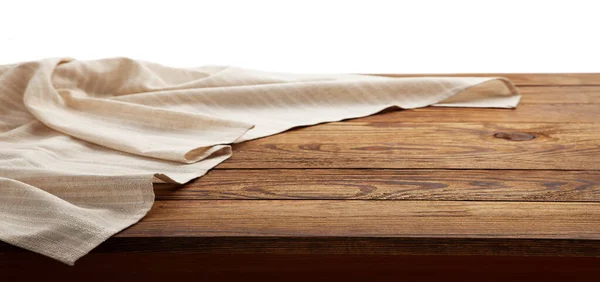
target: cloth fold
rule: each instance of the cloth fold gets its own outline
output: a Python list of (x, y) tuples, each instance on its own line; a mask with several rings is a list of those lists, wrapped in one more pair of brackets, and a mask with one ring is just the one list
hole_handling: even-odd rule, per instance
[(154, 198), (152, 182), (184, 183), (202, 175), (232, 155), (230, 144), (267, 136), (296, 127), (371, 115), (391, 107), (409, 109), (429, 106), (514, 108), (519, 103), (520, 95), (512, 83), (503, 78), (459, 77), (423, 77), (395, 78), (361, 75), (317, 75), (272, 73), (233, 67), (213, 66), (182, 69), (123, 58), (86, 61), (60, 58), (0, 66), (0, 240), (56, 259), (70, 265), (109, 237), (140, 220), (151, 208)]

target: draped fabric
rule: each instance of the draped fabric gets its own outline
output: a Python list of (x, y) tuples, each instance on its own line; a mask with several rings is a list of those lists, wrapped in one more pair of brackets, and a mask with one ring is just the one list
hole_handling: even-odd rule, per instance
[(429, 106), (513, 108), (517, 106), (520, 96), (511, 82), (503, 78), (445, 77), (392, 78), (361, 75), (307, 75), (264, 72), (233, 67), (213, 66), (182, 69), (123, 58), (112, 58), (93, 61), (79, 61), (71, 59), (49, 59), (12, 65), (0, 66), (0, 240), (53, 258), (71, 265), (79, 258), (114, 234), (139, 221), (151, 208), (154, 200), (153, 183), (184, 183), (202, 175), (232, 155), (230, 144), (275, 134), (296, 127), (371, 115), (390, 107), (409, 109)]

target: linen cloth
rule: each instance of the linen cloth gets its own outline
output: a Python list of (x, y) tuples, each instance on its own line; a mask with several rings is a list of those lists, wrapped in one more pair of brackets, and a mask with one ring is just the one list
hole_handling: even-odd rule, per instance
[(408, 109), (430, 106), (484, 107), (511, 108), (517, 106), (520, 96), (511, 82), (503, 78), (445, 77), (394, 78), (360, 75), (305, 75), (264, 72), (233, 67), (213, 66), (182, 69), (124, 58), (115, 58), (92, 61), (79, 61), (67, 58), (57, 58), (11, 65), (0, 66), (0, 240), (50, 257), (70, 265), (112, 235), (137, 222), (151, 209), (154, 199), (153, 182), (184, 183), (203, 174), (233, 154), (229, 144), (271, 135), (295, 127), (370, 115), (392, 106)]

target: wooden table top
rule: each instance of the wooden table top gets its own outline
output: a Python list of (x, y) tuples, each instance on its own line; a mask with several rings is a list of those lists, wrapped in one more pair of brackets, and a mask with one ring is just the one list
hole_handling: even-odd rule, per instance
[[(461, 245), (472, 240), (480, 245), (520, 241), (507, 239), (524, 239), (530, 244), (542, 244), (543, 248), (535, 248), (535, 252), (556, 251), (567, 254), (587, 253), (600, 256), (600, 248), (579, 248), (576, 243), (565, 249), (547, 239), (600, 241), (600, 85), (600, 76), (546, 75), (509, 75), (524, 97), (517, 109), (430, 108), (390, 112), (363, 118), (302, 128), (234, 146), (234, 156), (204, 176), (182, 187), (157, 187), (157, 201), (150, 214), (139, 223), (119, 234), (117, 238), (163, 237), (168, 238), (209, 238), (216, 244), (219, 238), (240, 239), (246, 244), (263, 236), (285, 240), (298, 237), (310, 242), (319, 242), (325, 237), (343, 237), (342, 243), (330, 238), (318, 246), (329, 252), (332, 242), (345, 244), (348, 237), (359, 237), (364, 242), (383, 245), (400, 243), (377, 238), (425, 238), (432, 244), (458, 241)], [(430, 246), (418, 245), (422, 252), (429, 252)], [(384, 252), (407, 251), (385, 247)], [(513, 251), (526, 253), (534, 250), (521, 249)], [(311, 243), (310, 252), (319, 251)]]
[[(183, 186), (156, 185), (156, 204), (142, 221), (111, 238), (91, 254), (146, 253), (254, 254), (409, 255), (548, 256), (600, 257), (600, 74), (500, 74), (515, 82), (523, 96), (517, 109), (431, 108), (391, 111), (368, 117), (296, 129), (277, 135), (235, 145), (233, 156), (203, 177)], [(14, 256), (22, 251), (2, 245), (0, 251)]]

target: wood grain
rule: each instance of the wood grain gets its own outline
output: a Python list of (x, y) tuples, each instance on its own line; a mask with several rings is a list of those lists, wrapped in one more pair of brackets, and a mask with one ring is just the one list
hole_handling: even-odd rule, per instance
[(318, 200), (215, 200), (211, 201), (158, 201), (147, 216), (138, 223), (118, 234), (117, 237), (199, 237), (222, 236), (279, 236), (306, 237), (341, 236), (366, 237), (432, 237), (455, 238), (513, 238), (544, 239), (600, 239), (600, 203), (549, 203), (527, 202), (481, 202), (459, 201), (340, 201)]
[[(157, 201), (146, 218), (112, 238), (71, 267), (6, 244), (0, 244), (0, 280), (129, 281), (142, 278), (146, 281), (249, 279), (297, 281), (343, 279), (347, 281), (362, 281), (379, 277), (396, 280), (400, 277), (436, 281), (452, 278), (477, 281), (553, 280), (600, 281), (600, 108), (600, 74), (445, 74), (441, 76), (503, 76), (512, 80), (524, 96), (516, 109), (428, 108), (387, 112), (375, 116), (293, 130), (279, 135), (234, 145), (234, 156), (200, 179), (184, 186), (156, 185)], [(419, 75), (388, 75), (398, 77)]]
[[(432, 123), (372, 122), (356, 122), (348, 123), (340, 122), (304, 128), (282, 134), (234, 145), (234, 154), (228, 161), (221, 164), (217, 169), (230, 168), (411, 168), (452, 169), (548, 169), (575, 170), (600, 170), (600, 123)], [(523, 133), (534, 135), (534, 139), (523, 141), (513, 141), (497, 137), (499, 132), (512, 134)]]
[(248, 199), (263, 200), (272, 199), (371, 200), (398, 200), (493, 201), (600, 201), (600, 171), (558, 171), (496, 170), (389, 170), (367, 169), (328, 169), (324, 170), (314, 169), (262, 169), (258, 170), (213, 170), (203, 177), (183, 186), (167, 185), (155, 185), (156, 200), (197, 200)]
[(521, 105), (525, 104), (538, 103), (567, 104), (596, 104), (600, 103), (600, 87), (594, 86), (572, 86), (568, 87), (554, 86), (539, 86), (537, 87), (518, 87), (519, 92), (522, 94)]
[(455, 77), (459, 76), (466, 77), (504, 77), (510, 79), (516, 86), (542, 86), (551, 85), (576, 86), (587, 85), (596, 86), (600, 85), (600, 73), (574, 73), (566, 74), (562, 73), (540, 74), (530, 74), (500, 73), (490, 73), (486, 74), (476, 73), (465, 73), (463, 74), (373, 74), (378, 76), (399, 77), (419, 77), (444, 76)]

